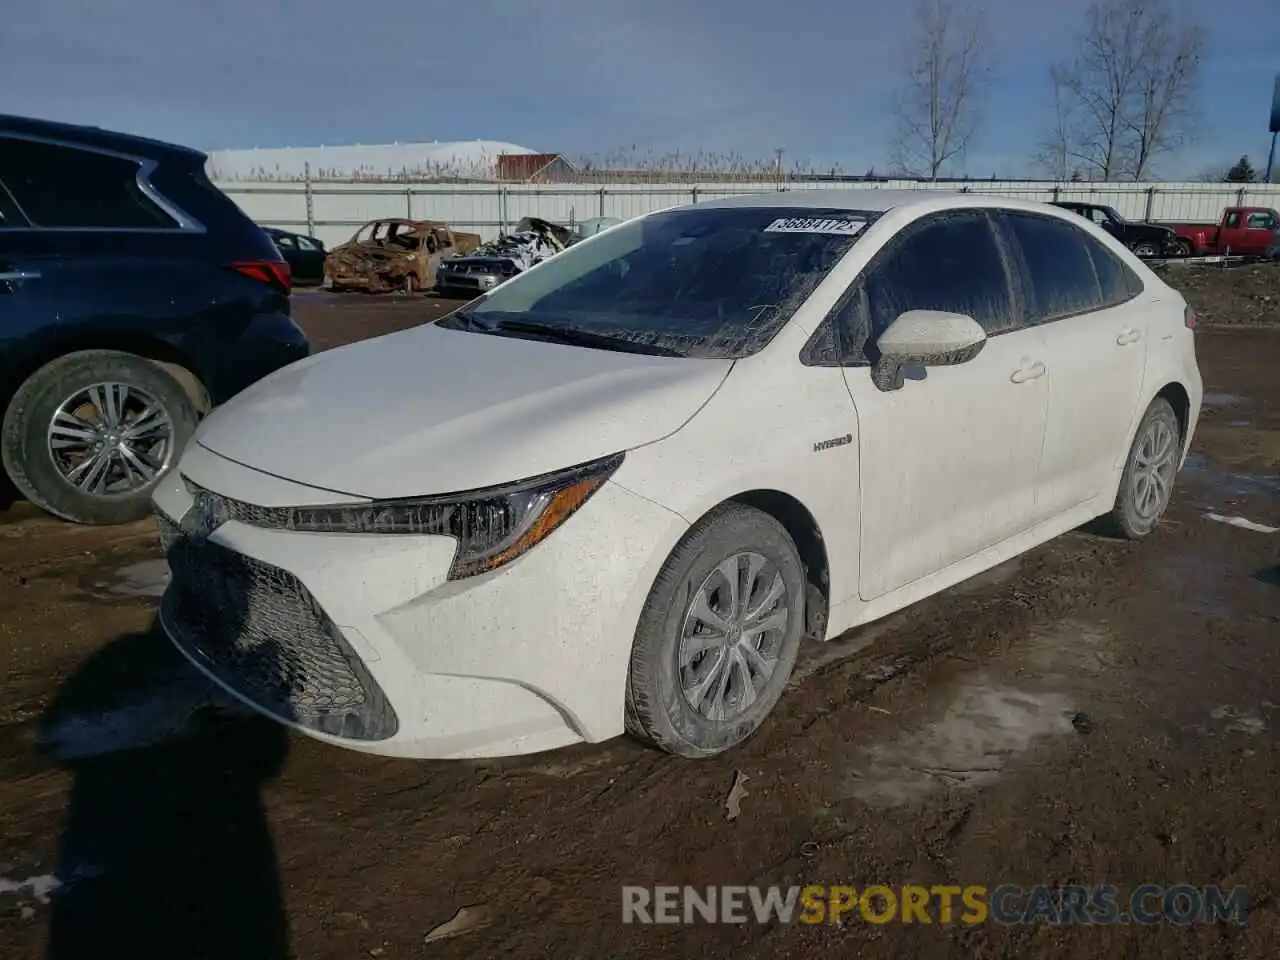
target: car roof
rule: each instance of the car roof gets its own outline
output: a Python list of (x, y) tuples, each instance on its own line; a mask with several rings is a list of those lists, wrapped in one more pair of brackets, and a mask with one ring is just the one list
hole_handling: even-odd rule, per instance
[[(760, 208), (809, 208), (881, 213), (908, 208), (919, 208), (920, 213), (951, 209), (996, 208), (1050, 213), (1056, 216), (1062, 216), (1061, 208), (1045, 202), (1025, 200), (990, 192), (921, 189), (917, 190), (895, 190), (871, 188), (802, 189), (782, 191), (769, 190), (698, 202), (696, 208), (711, 208), (751, 207)], [(696, 207), (692, 203), (685, 208)]]
[(114, 152), (140, 156), (157, 160), (175, 158), (201, 163), (207, 159), (204, 153), (185, 146), (97, 127), (12, 115), (0, 114), (0, 133), (66, 142)]

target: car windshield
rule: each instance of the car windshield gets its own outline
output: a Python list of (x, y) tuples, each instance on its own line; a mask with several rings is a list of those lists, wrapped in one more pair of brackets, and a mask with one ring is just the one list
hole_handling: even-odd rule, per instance
[(498, 333), (589, 338), (597, 345), (614, 343), (616, 348), (700, 358), (736, 359), (759, 351), (775, 336), (879, 213), (800, 207), (707, 207), (667, 211), (618, 225), (549, 259), (442, 322), (441, 326)]

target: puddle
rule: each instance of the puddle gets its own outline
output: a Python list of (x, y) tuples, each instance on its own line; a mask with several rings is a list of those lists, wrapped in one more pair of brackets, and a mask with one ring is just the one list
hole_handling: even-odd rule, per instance
[(1208, 483), (1218, 490), (1231, 495), (1241, 497), (1263, 492), (1280, 492), (1280, 475), (1263, 475), (1225, 470), (1210, 462), (1204, 454), (1195, 452), (1187, 456), (1182, 473), (1190, 478)]
[[(1036, 630), (1012, 645), (1018, 681), (1011, 683), (989, 672), (975, 672), (961, 678), (946, 692), (943, 704), (929, 713), (935, 718), (909, 729), (901, 729), (885, 741), (864, 746), (855, 753), (841, 792), (875, 807), (912, 803), (945, 788), (978, 788), (998, 778), (1013, 761), (1039, 741), (1076, 732), (1073, 720), (1079, 713), (1073, 697), (1065, 691), (1085, 677), (1092, 681), (1110, 670), (1114, 662), (1108, 631), (1101, 625), (1078, 621), (1061, 621)], [(897, 669), (897, 661), (887, 661), (867, 675), (871, 680)]]
[(1242, 398), (1238, 396), (1223, 392), (1205, 392), (1202, 398), (1202, 406), (1213, 408), (1233, 405), (1241, 402)]
[(144, 561), (124, 567), (116, 571), (116, 582), (112, 584), (98, 582), (95, 586), (118, 596), (135, 597), (161, 597), (170, 579), (170, 571), (166, 560), (159, 558)]
[(1214, 709), (1210, 715), (1215, 720), (1227, 722), (1226, 730), (1230, 732), (1240, 732), (1250, 735), (1256, 735), (1265, 731), (1267, 726), (1265, 721), (1255, 714), (1239, 710), (1231, 706), (1224, 705)]
[(904, 733), (894, 740), (867, 748), (860, 762), (849, 771), (848, 794), (872, 806), (888, 806), (912, 803), (946, 787), (979, 787), (996, 779), (1012, 758), (1027, 751), (1039, 739), (1073, 733), (1072, 716), (1076, 713), (1068, 696), (1058, 693), (1035, 693), (994, 683), (973, 681), (958, 688), (940, 719), (917, 731)]
[(187, 732), (189, 722), (197, 711), (209, 709), (249, 716), (250, 710), (220, 693), (211, 683), (192, 670), (158, 676), (155, 690), (129, 703), (98, 712), (69, 715), (50, 724), (40, 738), (40, 746), (57, 760), (81, 759), (150, 746), (182, 736)]

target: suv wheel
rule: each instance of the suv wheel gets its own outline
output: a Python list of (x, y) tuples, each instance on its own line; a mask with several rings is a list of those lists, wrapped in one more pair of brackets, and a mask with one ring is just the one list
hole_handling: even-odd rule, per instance
[(1153, 258), (1159, 255), (1159, 248), (1154, 242), (1148, 241), (1138, 241), (1133, 245), (1132, 250), (1135, 255), (1141, 258)]
[(112, 351), (84, 351), (63, 356), (37, 371), (22, 384), (8, 407), (0, 431), (0, 455), (13, 484), (32, 502), (51, 513), (74, 522), (105, 525), (133, 521), (149, 514), (152, 490), (175, 463), (198, 423), (196, 409), (180, 384), (160, 367), (138, 356)]

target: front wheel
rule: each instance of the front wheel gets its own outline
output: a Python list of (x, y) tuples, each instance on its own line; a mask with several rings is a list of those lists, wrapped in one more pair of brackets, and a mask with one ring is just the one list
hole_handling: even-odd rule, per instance
[(197, 425), (197, 411), (181, 385), (160, 367), (136, 355), (112, 351), (81, 351), (63, 356), (35, 372), (21, 385), (6, 411), (0, 433), (0, 449), (4, 466), (16, 488), (32, 502), (51, 513), (77, 523), (101, 525), (125, 523), (148, 515), (152, 491), (173, 466)]
[(721, 753), (750, 736), (773, 709), (794, 667), (805, 622), (805, 577), (793, 539), (772, 516), (740, 504), (725, 504), (700, 521), (671, 554), (657, 578), (644, 607), (634, 641), (627, 684), (625, 723), (629, 733), (670, 753), (697, 759)]
[(1139, 539), (1148, 535), (1155, 529), (1170, 500), (1181, 454), (1181, 430), (1172, 406), (1164, 398), (1156, 398), (1148, 408), (1135, 435), (1122, 477), (1114, 506), (1107, 518), (1107, 524), (1113, 532), (1127, 539)]
[(1194, 256), (1195, 251), (1193, 245), (1188, 240), (1179, 240), (1177, 243), (1177, 247), (1180, 255), (1186, 257)]
[(1133, 253), (1140, 258), (1154, 258), (1158, 256), (1160, 251), (1155, 243), (1143, 241), (1134, 244), (1132, 248)]

